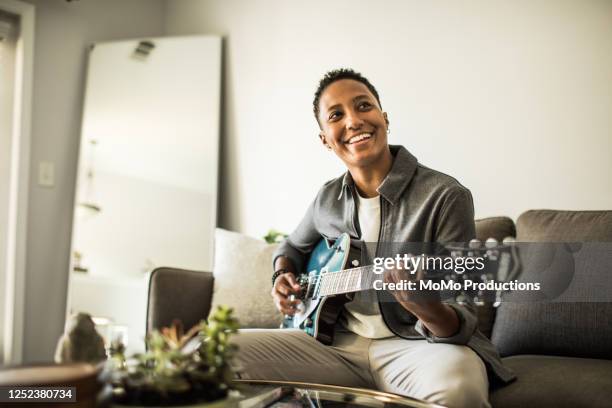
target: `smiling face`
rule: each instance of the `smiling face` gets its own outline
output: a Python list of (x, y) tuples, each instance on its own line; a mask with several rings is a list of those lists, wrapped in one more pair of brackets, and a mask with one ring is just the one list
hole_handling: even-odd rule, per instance
[(357, 168), (365, 169), (368, 167), (377, 165), (388, 156), (387, 129), (388, 122), (386, 114), (381, 109), (375, 97), (363, 83), (352, 79), (341, 79), (330, 84), (322, 93), (319, 104), (319, 121), (321, 128), (320, 138), (324, 145), (333, 151), (345, 164), (350, 170)]

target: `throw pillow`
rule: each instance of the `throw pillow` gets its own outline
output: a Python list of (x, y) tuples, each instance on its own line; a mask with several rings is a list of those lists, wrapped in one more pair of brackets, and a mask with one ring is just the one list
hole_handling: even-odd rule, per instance
[(282, 320), (282, 316), (275, 307), (270, 295), (272, 270), (272, 256), (278, 245), (274, 244), (268, 244), (262, 240), (222, 229), (215, 229), (215, 247), (213, 272), (214, 280), (212, 304), (211, 310), (215, 310), (217, 306), (223, 304), (234, 308), (235, 316), (243, 328), (278, 328)]

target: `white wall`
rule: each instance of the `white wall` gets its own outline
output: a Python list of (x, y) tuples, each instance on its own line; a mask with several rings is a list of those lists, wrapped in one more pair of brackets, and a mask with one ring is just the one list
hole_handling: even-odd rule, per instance
[[(66, 293), (69, 265), (70, 239), (83, 93), (84, 77), (86, 70), (86, 46), (94, 42), (148, 36), (163, 35), (163, 2), (159, 0), (83, 0), (69, 3), (63, 0), (29, 0), (36, 8), (35, 64), (33, 98), (33, 115), (28, 226), (24, 362), (51, 361), (56, 343), (62, 331), (66, 309)], [(36, 179), (40, 160), (55, 162), (56, 187), (52, 188), (39, 187)]]
[(454, 1), (389, 0), (378, 2), (350, 0), (301, 2), (281, 0), (184, 0), (167, 2), (167, 34), (207, 33), (225, 35), (225, 102), (220, 212), (222, 226), (260, 236), (271, 226), (290, 232), (321, 184), (343, 170), (341, 164), (318, 144), (316, 125), (311, 113), (311, 99), (318, 80), (327, 69), (348, 65), (362, 72), (377, 86), (391, 121), (391, 142), (405, 145), (426, 165), (454, 175), (474, 192), (477, 217), (502, 214), (515, 217), (525, 210), (535, 208), (578, 209), (612, 209), (612, 165), (612, 2), (590, 0)]

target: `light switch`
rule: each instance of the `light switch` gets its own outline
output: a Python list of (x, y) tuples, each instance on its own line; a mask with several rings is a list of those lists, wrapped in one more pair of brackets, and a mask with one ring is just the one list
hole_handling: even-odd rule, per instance
[(55, 183), (55, 170), (53, 162), (45, 161), (41, 161), (39, 164), (38, 182), (39, 186), (46, 187), (54, 187)]

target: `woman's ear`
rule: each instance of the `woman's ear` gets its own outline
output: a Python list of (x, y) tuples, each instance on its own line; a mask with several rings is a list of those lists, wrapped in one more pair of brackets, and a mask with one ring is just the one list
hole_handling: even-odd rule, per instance
[(332, 149), (330, 145), (328, 143), (324, 134), (321, 132), (320, 134), (319, 132), (319, 137), (322, 143), (325, 147), (326, 149), (330, 150)]
[(388, 116), (386, 112), (383, 112), (383, 115), (387, 126), (389, 126), (390, 122), (389, 121)]

